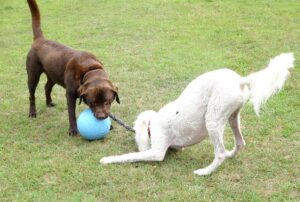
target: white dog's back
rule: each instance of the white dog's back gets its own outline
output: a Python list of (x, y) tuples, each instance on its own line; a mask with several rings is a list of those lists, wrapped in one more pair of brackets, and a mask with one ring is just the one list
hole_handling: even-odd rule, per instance
[(222, 112), (227, 118), (236, 110), (242, 106), (249, 97), (249, 91), (246, 85), (239, 85), (243, 82), (243, 78), (235, 72), (229, 69), (221, 69), (213, 71), (201, 75), (191, 82), (176, 100), (166, 105), (158, 111), (158, 115), (163, 123), (160, 123), (165, 130), (164, 132), (176, 137), (171, 147), (181, 147), (191, 145), (198, 143), (206, 137), (207, 137), (207, 132), (205, 122), (205, 120), (210, 117), (205, 117), (209, 103), (211, 107), (216, 107), (219, 109), (225, 108), (227, 111)]
[[(207, 137), (208, 132), (205, 124), (207, 119), (216, 119), (215, 115), (219, 114), (217, 110), (223, 110), (222, 114), (225, 119), (228, 119), (232, 113), (241, 108), (250, 98), (253, 104), (256, 113), (258, 113), (261, 103), (265, 102), (267, 98), (282, 87), (289, 73), (289, 69), (293, 66), (294, 59), (293, 54), (289, 53), (280, 55), (271, 60), (267, 68), (255, 73), (248, 75), (250, 76), (243, 77), (231, 70), (226, 68), (208, 72), (201, 75), (189, 83), (189, 84), (175, 101), (171, 102), (163, 107), (157, 112), (156, 116), (160, 118), (160, 127), (164, 130), (163, 133), (175, 137), (171, 146), (176, 148), (195, 144)], [(137, 130), (136, 140), (140, 150), (150, 149), (151, 145), (150, 139), (148, 134), (149, 126), (144, 123), (140, 125), (138, 120), (147, 120), (147, 124), (156, 113), (152, 111), (147, 111), (140, 114), (134, 127), (142, 127)], [(216, 110), (216, 113), (207, 114), (207, 110)], [(264, 81), (267, 85), (264, 86)]]

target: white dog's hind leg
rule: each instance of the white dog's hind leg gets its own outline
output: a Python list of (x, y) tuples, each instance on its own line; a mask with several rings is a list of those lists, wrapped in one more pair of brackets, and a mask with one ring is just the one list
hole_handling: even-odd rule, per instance
[(199, 169), (193, 172), (199, 175), (207, 175), (211, 174), (214, 170), (220, 166), (227, 157), (225, 147), (223, 141), (223, 135), (226, 123), (231, 114), (232, 114), (231, 109), (231, 103), (228, 97), (225, 97), (227, 102), (224, 102), (224, 98), (219, 95), (212, 97), (207, 107), (207, 111), (205, 117), (205, 122), (207, 131), (212, 143), (214, 147), (214, 159), (212, 163), (208, 166), (202, 169)]
[(232, 151), (226, 151), (226, 156), (228, 157), (232, 157), (236, 155), (239, 150), (240, 150), (246, 145), (241, 132), (240, 125), (240, 110), (238, 110), (232, 114), (229, 119), (229, 123), (235, 137), (235, 145)]
[(207, 129), (212, 142), (214, 146), (214, 154), (215, 156), (213, 162), (208, 166), (202, 169), (199, 169), (193, 172), (196, 174), (201, 175), (208, 175), (212, 173), (215, 169), (221, 165), (224, 160), (225, 160), (226, 156), (225, 148), (223, 142), (223, 135), (225, 124), (222, 120), (222, 124), (221, 125), (219, 121), (216, 125), (216, 122), (212, 121), (213, 122), (207, 123)]

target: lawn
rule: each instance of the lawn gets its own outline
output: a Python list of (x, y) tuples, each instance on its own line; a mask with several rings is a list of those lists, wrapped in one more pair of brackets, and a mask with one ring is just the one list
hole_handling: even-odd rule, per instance
[[(36, 119), (28, 119), (29, 104), (25, 63), (26, 55), (31, 46), (32, 41), (31, 18), (26, 1), (14, 0), (0, 0), (0, 191), (0, 201), (300, 201), (300, 69), (298, 61), (300, 54), (300, 0), (241, 0), (237, 1), (191, 0), (153, 0), (149, 1), (131, 0), (127, 1), (119, 0), (104, 1), (94, 0), (62, 0), (58, 1), (38, 0), (42, 16), (42, 28), (45, 36), (78, 49), (91, 51), (103, 62), (110, 77), (118, 86), (121, 104), (113, 103), (112, 112), (131, 125), (139, 113), (148, 109), (159, 110), (162, 106), (176, 98), (190, 81), (203, 73), (217, 68), (228, 67), (243, 75), (256, 71), (266, 66), (270, 58), (283, 52), (295, 52), (296, 66), (282, 92), (271, 98), (263, 110), (260, 117), (256, 116), (250, 103), (244, 107), (241, 116), (246, 148), (234, 158), (225, 161), (222, 166), (209, 176), (202, 177), (192, 174), (194, 170), (207, 166), (213, 159), (213, 147), (208, 139), (199, 144), (179, 152), (170, 151), (163, 162), (142, 163), (102, 166), (98, 161), (104, 156), (123, 153), (136, 150), (134, 135), (115, 123), (114, 129), (105, 140), (88, 142), (79, 136), (73, 137), (68, 136), (68, 119), (64, 89), (56, 85), (53, 90), (53, 99), (56, 104), (56, 108), (47, 108), (45, 104), (44, 87), (46, 79), (42, 77), (36, 93), (37, 109), (38, 115)], [(225, 141), (228, 148), (233, 146), (232, 132), (227, 128), (225, 134)], [(77, 109), (77, 116), (86, 106), (81, 105)]]

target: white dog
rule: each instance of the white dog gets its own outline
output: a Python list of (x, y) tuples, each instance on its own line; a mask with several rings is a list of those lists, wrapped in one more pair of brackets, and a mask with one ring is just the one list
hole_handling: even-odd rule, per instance
[[(241, 149), (245, 146), (245, 142), (241, 133), (240, 124), (240, 111), (244, 104), (250, 99), (254, 107), (256, 114), (258, 114), (260, 108), (271, 95), (279, 91), (282, 87), (289, 74), (289, 69), (293, 68), (294, 58), (293, 53), (286, 53), (278, 56), (271, 60), (267, 68), (245, 77), (242, 77), (233, 71), (228, 69), (221, 69), (206, 73), (193, 80), (176, 100), (166, 105), (157, 112), (151, 111), (145, 111), (140, 114), (135, 122), (134, 128), (136, 132), (135, 138), (140, 152), (129, 153), (117, 156), (104, 157), (99, 162), (103, 164), (145, 161), (162, 161), (168, 148), (173, 148), (178, 149), (201, 142), (205, 137), (209, 136), (214, 146), (214, 153), (215, 157), (212, 163), (205, 168), (194, 171), (195, 174), (202, 175), (207, 175), (214, 171), (227, 157), (232, 157)], [(223, 139), (223, 131), (228, 120), (235, 138), (235, 146), (231, 151), (227, 151), (224, 146)]]

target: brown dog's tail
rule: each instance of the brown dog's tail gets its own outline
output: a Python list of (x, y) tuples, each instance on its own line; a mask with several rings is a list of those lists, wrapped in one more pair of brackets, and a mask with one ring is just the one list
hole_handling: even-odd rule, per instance
[(31, 13), (32, 17), (32, 23), (33, 35), (33, 39), (35, 40), (44, 36), (43, 35), (41, 28), (40, 18), (40, 14), (38, 6), (35, 0), (27, 0)]

